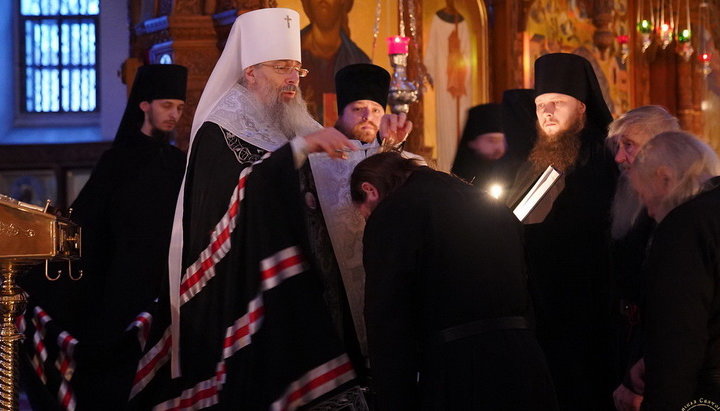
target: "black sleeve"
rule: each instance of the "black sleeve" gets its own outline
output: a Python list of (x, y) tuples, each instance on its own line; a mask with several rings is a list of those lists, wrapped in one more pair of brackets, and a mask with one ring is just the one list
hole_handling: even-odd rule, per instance
[(85, 273), (90, 277), (96, 278), (104, 273), (103, 269), (112, 255), (112, 240), (114, 236), (111, 230), (108, 210), (114, 199), (114, 192), (123, 173), (121, 161), (117, 158), (116, 151), (111, 149), (104, 153), (96, 165), (89, 179), (71, 206), (72, 210), (71, 219), (82, 227), (82, 266)]
[(708, 327), (714, 287), (713, 270), (716, 243), (709, 234), (709, 227), (703, 227), (700, 221), (687, 214), (670, 216), (658, 227), (648, 259), (648, 282), (646, 336), (646, 378), (645, 401), (649, 409), (677, 410), (693, 399), (696, 392), (699, 372), (703, 365), (709, 336)]
[(366, 273), (365, 296), (365, 312), (371, 373), (379, 410), (390, 410), (416, 409), (418, 396), (417, 387), (419, 333), (416, 321), (419, 312), (417, 301), (417, 283), (418, 253), (422, 243), (422, 220), (413, 219), (406, 206), (396, 204), (380, 204), (368, 221), (363, 240), (363, 260)]

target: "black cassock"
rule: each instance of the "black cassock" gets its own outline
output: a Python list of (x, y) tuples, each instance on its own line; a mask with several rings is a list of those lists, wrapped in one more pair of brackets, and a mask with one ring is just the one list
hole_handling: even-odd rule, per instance
[[(564, 186), (551, 205), (550, 211), (541, 223), (525, 225), (526, 250), (531, 293), (534, 302), (538, 338), (548, 360), (562, 409), (576, 409), (580, 403), (585, 410), (611, 409), (613, 384), (610, 277), (610, 206), (614, 192), (618, 169), (603, 143), (603, 133), (589, 125), (583, 131), (581, 137), (582, 144), (577, 162), (564, 177)], [(528, 163), (517, 172), (516, 187), (522, 187), (524, 182), (530, 182), (540, 174), (532, 171), (532, 166)]]
[[(76, 391), (79, 409), (122, 409), (127, 398), (134, 373), (135, 363), (139, 357), (139, 346), (133, 334), (124, 332), (138, 314), (149, 309), (158, 295), (161, 281), (166, 276), (167, 257), (174, 207), (184, 170), (185, 156), (180, 150), (168, 143), (151, 138), (137, 130), (102, 155), (90, 178), (72, 205), (72, 219), (82, 226), (82, 267), (85, 275), (81, 280), (68, 286), (70, 299), (61, 310), (69, 310), (68, 317), (61, 311), (55, 318), (80, 341), (77, 350), (78, 369), (72, 381)], [(54, 306), (45, 307), (53, 317)]]
[(181, 318), (180, 355), (183, 377), (170, 381), (168, 353), (161, 348), (169, 346), (169, 305), (167, 293), (161, 293), (160, 313), (154, 320), (151, 339), (144, 357), (140, 362), (133, 392), (133, 407), (144, 409), (162, 403), (171, 408), (196, 409), (212, 406), (222, 409), (292, 409), (315, 399), (354, 378), (352, 366), (336, 336), (322, 296), (322, 286), (309, 258), (307, 239), (297, 173), (290, 144), (285, 144), (271, 154), (246, 142), (214, 123), (206, 122), (199, 130), (194, 141), (185, 182), (184, 216), (183, 279), (181, 283)]
[(720, 404), (720, 190), (720, 180), (716, 177), (713, 181), (715, 187), (671, 211), (658, 225), (653, 237), (647, 260), (647, 305), (645, 313), (646, 349), (645, 357), (646, 371), (645, 397), (643, 407), (648, 410), (678, 410), (694, 404), (702, 404), (701, 399), (708, 400), (706, 409), (716, 409)]
[(157, 141), (143, 134), (139, 130), (103, 154), (88, 182), (72, 205), (72, 219), (81, 225), (83, 238), (83, 263), (86, 282), (94, 284), (94, 297), (102, 310), (99, 328), (93, 328), (91, 337), (115, 338), (124, 331), (137, 314), (147, 309), (159, 293), (160, 284), (166, 273), (167, 257), (175, 203), (185, 167), (185, 154), (170, 143)]
[[(380, 410), (430, 409), (551, 410), (556, 408), (552, 386), (543, 355), (531, 329), (493, 329), (446, 343), (437, 341), (441, 330), (479, 320), (506, 317), (527, 317), (530, 311), (522, 246), (522, 226), (505, 207), (457, 178), (426, 168), (420, 168), (412, 174), (404, 184), (380, 203), (368, 220), (364, 236), (364, 262), (366, 273), (365, 317), (367, 322), (371, 372)], [(415, 383), (419, 371), (420, 384)]]

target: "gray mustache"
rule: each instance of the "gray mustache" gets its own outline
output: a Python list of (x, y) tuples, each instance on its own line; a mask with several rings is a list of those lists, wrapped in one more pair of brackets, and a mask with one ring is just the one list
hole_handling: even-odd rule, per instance
[(281, 92), (297, 92), (297, 86), (290, 84), (288, 85), (286, 85), (281, 88)]

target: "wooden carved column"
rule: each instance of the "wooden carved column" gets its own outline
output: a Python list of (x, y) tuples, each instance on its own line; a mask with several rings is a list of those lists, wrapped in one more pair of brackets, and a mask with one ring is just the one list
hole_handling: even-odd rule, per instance
[(206, 11), (199, 0), (161, 1), (159, 11), (160, 17), (142, 22), (136, 29), (137, 37), (145, 37), (140, 43), (150, 44), (147, 50), (147, 63), (174, 63), (188, 67), (188, 84), (185, 110), (177, 128), (177, 136), (176, 145), (183, 150), (187, 150), (190, 134), (190, 129), (195, 110), (205, 84), (220, 54), (217, 45), (217, 38), (211, 16), (202, 14)]
[(678, 57), (677, 114), (680, 121), (681, 128), (699, 136), (716, 148), (720, 147), (717, 137), (705, 134), (702, 104), (708, 85), (703, 70), (703, 65), (699, 60), (698, 55), (700, 47), (698, 40), (701, 35), (699, 28), (700, 14), (698, 14), (700, 2), (704, 0), (690, 0), (690, 6), (691, 10), (690, 14), (693, 31), (695, 52), (688, 61)]
[(504, 90), (524, 87), (524, 38), (529, 11), (535, 0), (484, 0), (489, 11), (488, 30), (489, 35), (490, 73), (490, 101), (500, 103)]
[(522, 55), (522, 39), (518, 42), (518, 37), (524, 29), (527, 8), (530, 2), (523, 0), (514, 0), (510, 1), (500, 0), (486, 0), (487, 8), (490, 12), (489, 19), (489, 44), (490, 62), (489, 66), (490, 74), (490, 101), (500, 103), (504, 90), (522, 87)]
[(612, 21), (612, 3), (608, 0), (595, 0), (593, 3), (593, 14), (592, 21), (596, 29), (593, 35), (593, 42), (603, 55), (606, 56), (607, 50), (611, 50), (615, 42), (615, 34), (609, 28), (609, 26)]
[(704, 79), (696, 59), (692, 59), (687, 62), (680, 58), (678, 62), (677, 104), (677, 115), (682, 129), (687, 130), (697, 135), (702, 135), (703, 127), (701, 103), (703, 97)]
[(638, 0), (628, 0), (627, 6), (628, 8), (627, 15), (631, 20), (629, 25), (632, 29), (629, 32), (629, 42), (628, 73), (628, 77), (630, 93), (630, 107), (633, 108), (649, 104), (650, 99), (649, 94), (649, 72), (647, 60), (645, 54), (641, 52), (640, 37), (634, 27), (638, 6)]
[[(688, 62), (677, 54), (675, 41), (663, 49), (655, 42), (643, 53), (641, 49), (639, 36), (636, 30), (630, 30), (630, 52), (629, 63), (631, 98), (631, 107), (637, 107), (650, 104), (655, 104), (664, 106), (679, 119), (681, 128), (697, 135), (702, 135), (703, 129), (703, 119), (701, 105), (704, 89), (704, 78), (695, 53)], [(634, 25), (637, 14), (638, 0), (628, 0), (628, 15)], [(695, 12), (691, 13), (693, 29), (696, 27), (697, 17)], [(697, 10), (697, 3), (693, 0), (691, 4), (691, 10)]]
[(186, 104), (183, 116), (177, 128), (177, 136), (176, 145), (185, 152), (188, 148), (192, 120), (203, 89), (219, 57), (230, 29), (237, 15), (260, 8), (277, 6), (276, 0), (164, 0), (159, 2), (157, 18), (146, 20), (136, 27), (137, 47), (146, 52), (147, 63), (161, 63), (170, 62), (186, 66), (189, 72)]

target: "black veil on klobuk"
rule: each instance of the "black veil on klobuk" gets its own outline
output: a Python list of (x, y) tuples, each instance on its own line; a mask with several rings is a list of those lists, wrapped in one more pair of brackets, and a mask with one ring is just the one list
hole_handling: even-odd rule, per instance
[(167, 99), (186, 100), (187, 68), (183, 66), (172, 64), (151, 64), (139, 67), (132, 87), (124, 113), (117, 131), (113, 145), (117, 146), (124, 143), (125, 136), (132, 135), (141, 127), (144, 119), (144, 114), (138, 105), (143, 101), (150, 101), (158, 99)]
[(539, 96), (546, 93), (556, 93), (565, 94), (576, 98), (586, 105), (587, 120), (594, 128), (605, 131), (612, 120), (612, 116), (605, 101), (595, 73), (591, 63), (586, 59), (578, 55), (566, 53), (553, 53), (542, 56), (535, 61), (535, 95)]
[(463, 132), (462, 137), (459, 143), (452, 169), (452, 173), (475, 185), (482, 184), (490, 172), (494, 163), (501, 160), (491, 160), (483, 159), (473, 151), (474, 150), (467, 145), (481, 134), (503, 132), (503, 128), (501, 118), (501, 105), (494, 103), (489, 103), (472, 107), (468, 112), (467, 120)]
[(502, 104), (502, 124), (507, 144), (507, 156), (511, 158), (523, 161), (527, 158), (535, 143), (537, 138), (536, 124), (537, 118), (534, 100), (535, 96), (535, 90), (531, 89), (511, 89), (503, 91)]

